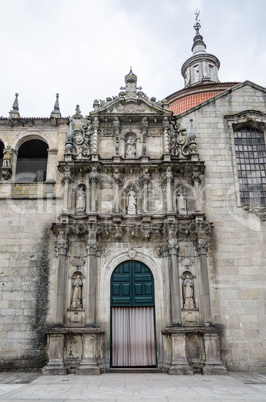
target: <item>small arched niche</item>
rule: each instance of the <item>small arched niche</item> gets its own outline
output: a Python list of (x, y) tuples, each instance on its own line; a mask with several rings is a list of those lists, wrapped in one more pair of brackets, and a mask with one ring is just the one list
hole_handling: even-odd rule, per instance
[(130, 132), (125, 135), (125, 157), (128, 158), (134, 158), (136, 157), (137, 149), (137, 137), (135, 133)]
[(73, 310), (83, 309), (83, 297), (82, 293), (83, 283), (82, 273), (80, 271), (76, 271), (72, 276), (71, 281), (72, 292), (71, 297), (71, 302), (70, 309)]
[(28, 183), (45, 182), (46, 178), (47, 165), (48, 153), (48, 145), (44, 141), (40, 140), (29, 140), (22, 144), (18, 150), (18, 154), (16, 172), (16, 183)]
[(75, 196), (75, 209), (77, 213), (85, 213), (86, 209), (86, 186), (83, 184), (79, 184), (76, 189)]

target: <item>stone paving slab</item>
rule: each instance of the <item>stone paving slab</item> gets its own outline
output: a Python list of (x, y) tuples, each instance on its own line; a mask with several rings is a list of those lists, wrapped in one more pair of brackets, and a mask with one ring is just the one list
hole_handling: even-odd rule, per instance
[(252, 373), (231, 373), (227, 376), (204, 376), (200, 375), (188, 376), (171, 376), (162, 373), (154, 374), (121, 374), (104, 374), (100, 376), (79, 376), (75, 375), (59, 376), (40, 376), (34, 379), (31, 375), (13, 373), (9, 375), (9, 383), (7, 374), (0, 373), (0, 401), (28, 402), (43, 401), (56, 402), (74, 401), (78, 402), (91, 401), (99, 402), (104, 401), (122, 402), (127, 401), (141, 401), (170, 402), (175, 401), (182, 402), (197, 401), (214, 402), (251, 401), (266, 402), (266, 374)]

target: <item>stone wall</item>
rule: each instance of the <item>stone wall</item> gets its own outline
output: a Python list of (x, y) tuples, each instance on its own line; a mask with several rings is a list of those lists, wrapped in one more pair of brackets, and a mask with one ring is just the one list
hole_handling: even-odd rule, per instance
[(232, 115), (247, 110), (258, 110), (265, 113), (265, 90), (249, 84), (244, 84), (231, 91), (227, 91), (202, 105), (180, 116), (179, 123), (186, 128), (192, 118), (196, 132), (198, 147), (201, 160), (205, 160), (206, 166), (204, 182), (204, 211), (208, 220), (214, 224), (214, 233), (209, 253), (209, 266), (212, 302), (213, 321), (222, 328), (222, 360), (229, 370), (251, 370), (265, 371), (266, 353), (263, 345), (266, 335), (265, 318), (266, 314), (265, 301), (266, 293), (265, 258), (266, 222), (259, 219), (259, 217), (238, 205), (237, 196), (237, 180), (235, 173), (231, 135), (225, 115)]

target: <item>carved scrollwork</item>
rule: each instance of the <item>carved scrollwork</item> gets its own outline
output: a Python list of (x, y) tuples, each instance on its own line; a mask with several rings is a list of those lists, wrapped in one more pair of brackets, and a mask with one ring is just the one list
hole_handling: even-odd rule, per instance
[(179, 129), (179, 125), (174, 118), (171, 123), (170, 138), (170, 142), (169, 147), (172, 158), (179, 159), (189, 159), (191, 155), (197, 153), (197, 145), (195, 139), (195, 134), (187, 135), (186, 129)]

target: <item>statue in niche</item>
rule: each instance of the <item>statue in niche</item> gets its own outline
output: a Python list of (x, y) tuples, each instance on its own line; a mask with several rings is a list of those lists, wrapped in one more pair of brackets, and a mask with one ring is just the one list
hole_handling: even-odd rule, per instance
[(181, 214), (186, 214), (187, 212), (187, 189), (183, 186), (179, 186), (176, 194), (177, 196), (177, 205), (178, 213)]
[(127, 194), (127, 214), (134, 215), (136, 214), (137, 208), (137, 201), (136, 192), (134, 188), (134, 187), (131, 186)]
[(191, 274), (187, 274), (183, 279), (183, 293), (184, 309), (189, 310), (189, 309), (193, 309), (195, 308), (194, 297), (194, 288), (193, 284), (192, 275)]
[(126, 155), (127, 157), (131, 157), (136, 156), (136, 142), (135, 138), (131, 135), (130, 135), (127, 140), (126, 143)]
[(85, 212), (86, 206), (86, 197), (85, 186), (81, 185), (79, 186), (78, 187), (76, 193), (76, 211), (79, 212)]
[(78, 274), (73, 283), (74, 288), (73, 291), (73, 295), (71, 305), (71, 309), (81, 309), (82, 307), (82, 288), (83, 284), (82, 279), (80, 275), (79, 276)]

